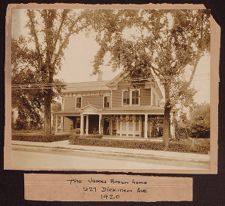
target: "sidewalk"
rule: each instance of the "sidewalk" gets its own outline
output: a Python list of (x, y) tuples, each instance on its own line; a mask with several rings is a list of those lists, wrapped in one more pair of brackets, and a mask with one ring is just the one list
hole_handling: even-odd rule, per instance
[(66, 141), (48, 142), (49, 143), (43, 142), (39, 142), (17, 141), (12, 141), (12, 145), (27, 146), (32, 147), (53, 148), (58, 149), (77, 150), (92, 153), (96, 153), (104, 155), (109, 155), (128, 156), (132, 157), (151, 158), (164, 159), (169, 160), (199, 162), (206, 163), (210, 161), (210, 158), (208, 154), (185, 153), (179, 152), (161, 151), (153, 150), (133, 149), (121, 148), (107, 147), (93, 146), (73, 145), (69, 144), (69, 140), (64, 140)]

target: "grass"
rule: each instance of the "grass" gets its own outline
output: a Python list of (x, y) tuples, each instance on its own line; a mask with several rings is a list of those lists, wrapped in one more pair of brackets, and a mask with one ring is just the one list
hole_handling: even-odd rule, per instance
[[(100, 135), (91, 135), (79, 137), (80, 136), (75, 134), (71, 135), (66, 134), (62, 135), (47, 135), (49, 136), (44, 135), (42, 131), (29, 132), (25, 131), (21, 131), (19, 132), (13, 132), (12, 136), (12, 140), (28, 141), (39, 142), (49, 142), (60, 141), (69, 139), (71, 144), (77, 145), (94, 146), (114, 147), (121, 148), (141, 149), (152, 150), (164, 150), (164, 146), (163, 142), (145, 141), (132, 140), (110, 139), (102, 139)], [(188, 139), (172, 140), (169, 145), (168, 151), (183, 152), (197, 153), (206, 154), (210, 151), (210, 138), (186, 138)]]

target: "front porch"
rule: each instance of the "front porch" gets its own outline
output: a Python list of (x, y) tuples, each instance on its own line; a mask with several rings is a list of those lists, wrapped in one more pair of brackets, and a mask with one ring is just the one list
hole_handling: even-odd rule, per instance
[(93, 134), (101, 134), (107, 137), (114, 138), (118, 137), (123, 138), (133, 138), (131, 139), (140, 138), (146, 138), (161, 137), (163, 134), (162, 127), (163, 129), (163, 115), (147, 114), (102, 114), (82, 114), (74, 116), (65, 116), (61, 115), (60, 118), (56, 116), (55, 119), (55, 134), (62, 133), (70, 133), (74, 130), (78, 129), (81, 135), (86, 134), (84, 135)]

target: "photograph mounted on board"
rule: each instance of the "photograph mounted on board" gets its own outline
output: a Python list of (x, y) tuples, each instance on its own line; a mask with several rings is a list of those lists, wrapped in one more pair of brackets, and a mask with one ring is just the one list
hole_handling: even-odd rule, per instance
[[(155, 5), (130, 7), (126, 5), (107, 6), (75, 5), (71, 7), (55, 5), (46, 6), (37, 4), (12, 7), (8, 13), (8, 39), (9, 45), (8, 52), (9, 64), (6, 68), (6, 80), (9, 98), (7, 98), (8, 114), (6, 123), (10, 131), (6, 130), (6, 155), (9, 169), (28, 170), (97, 170), (149, 172), (194, 173), (215, 173), (217, 156), (217, 106), (218, 102), (217, 89), (217, 67), (212, 73), (212, 61), (216, 62), (219, 48), (215, 48), (219, 40), (213, 31), (212, 20), (209, 9), (201, 8), (166, 8)], [(213, 50), (217, 51), (212, 55), (212, 38), (216, 39)]]

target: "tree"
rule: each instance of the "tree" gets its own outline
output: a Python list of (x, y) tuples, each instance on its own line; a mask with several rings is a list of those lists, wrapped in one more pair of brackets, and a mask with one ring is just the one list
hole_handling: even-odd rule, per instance
[(20, 37), (18, 40), (12, 40), (12, 53), (11, 57), (12, 73), (12, 107), (18, 112), (18, 116), (14, 126), (17, 129), (24, 129), (37, 128), (41, 128), (43, 122), (41, 114), (42, 113), (43, 97), (43, 92), (38, 89), (33, 89), (29, 87), (22, 87), (21, 84), (25, 85), (29, 85), (38, 82), (40, 82), (40, 78), (37, 74), (32, 68), (32, 66), (27, 67), (27, 63), (29, 62), (29, 65), (32, 65), (34, 60), (28, 53), (28, 48), (27, 48), (25, 39)]
[(192, 132), (192, 135), (199, 137), (207, 137), (209, 136), (210, 128), (210, 105), (206, 103), (202, 103), (204, 104), (196, 104), (194, 108), (193, 106), (191, 113), (190, 111), (190, 117), (189, 124), (191, 128)]
[[(44, 125), (46, 134), (51, 134), (51, 106), (54, 96), (57, 95), (61, 87), (56, 85), (60, 82), (55, 77), (55, 76), (61, 67), (62, 58), (64, 57), (64, 52), (68, 45), (70, 37), (74, 34), (78, 33), (83, 28), (82, 23), (82, 19), (79, 12), (73, 12), (72, 10), (64, 9), (48, 9), (50, 10), (43, 9), (41, 10), (27, 10), (27, 26), (30, 33), (25, 37), (20, 37), (20, 39), (16, 40), (17, 47), (20, 58), (16, 60), (17, 62), (17, 67), (15, 68), (15, 72), (24, 73), (23, 77), (28, 77), (24, 79), (13, 78), (21, 84), (31, 83), (35, 85), (36, 92), (32, 92), (31, 96), (40, 95), (37, 100), (44, 108)], [(34, 77), (29, 80), (29, 73)], [(11, 48), (14, 50), (15, 46)]]
[(165, 102), (164, 111), (164, 118), (163, 137), (166, 150), (169, 144), (170, 130), (170, 114), (175, 105), (183, 102), (186, 97), (190, 97), (194, 95), (194, 90), (190, 88), (191, 83), (195, 74), (198, 62), (202, 55), (209, 50), (209, 39), (210, 35), (209, 20), (209, 14), (208, 10), (98, 10), (87, 11), (89, 17), (86, 23), (90, 25), (97, 33), (96, 39), (100, 47), (95, 57), (94, 65), (95, 73), (97, 73), (104, 61), (105, 54), (110, 54), (110, 63), (114, 69), (121, 67), (129, 75), (131, 83), (135, 86), (154, 77), (158, 78), (163, 86)]

